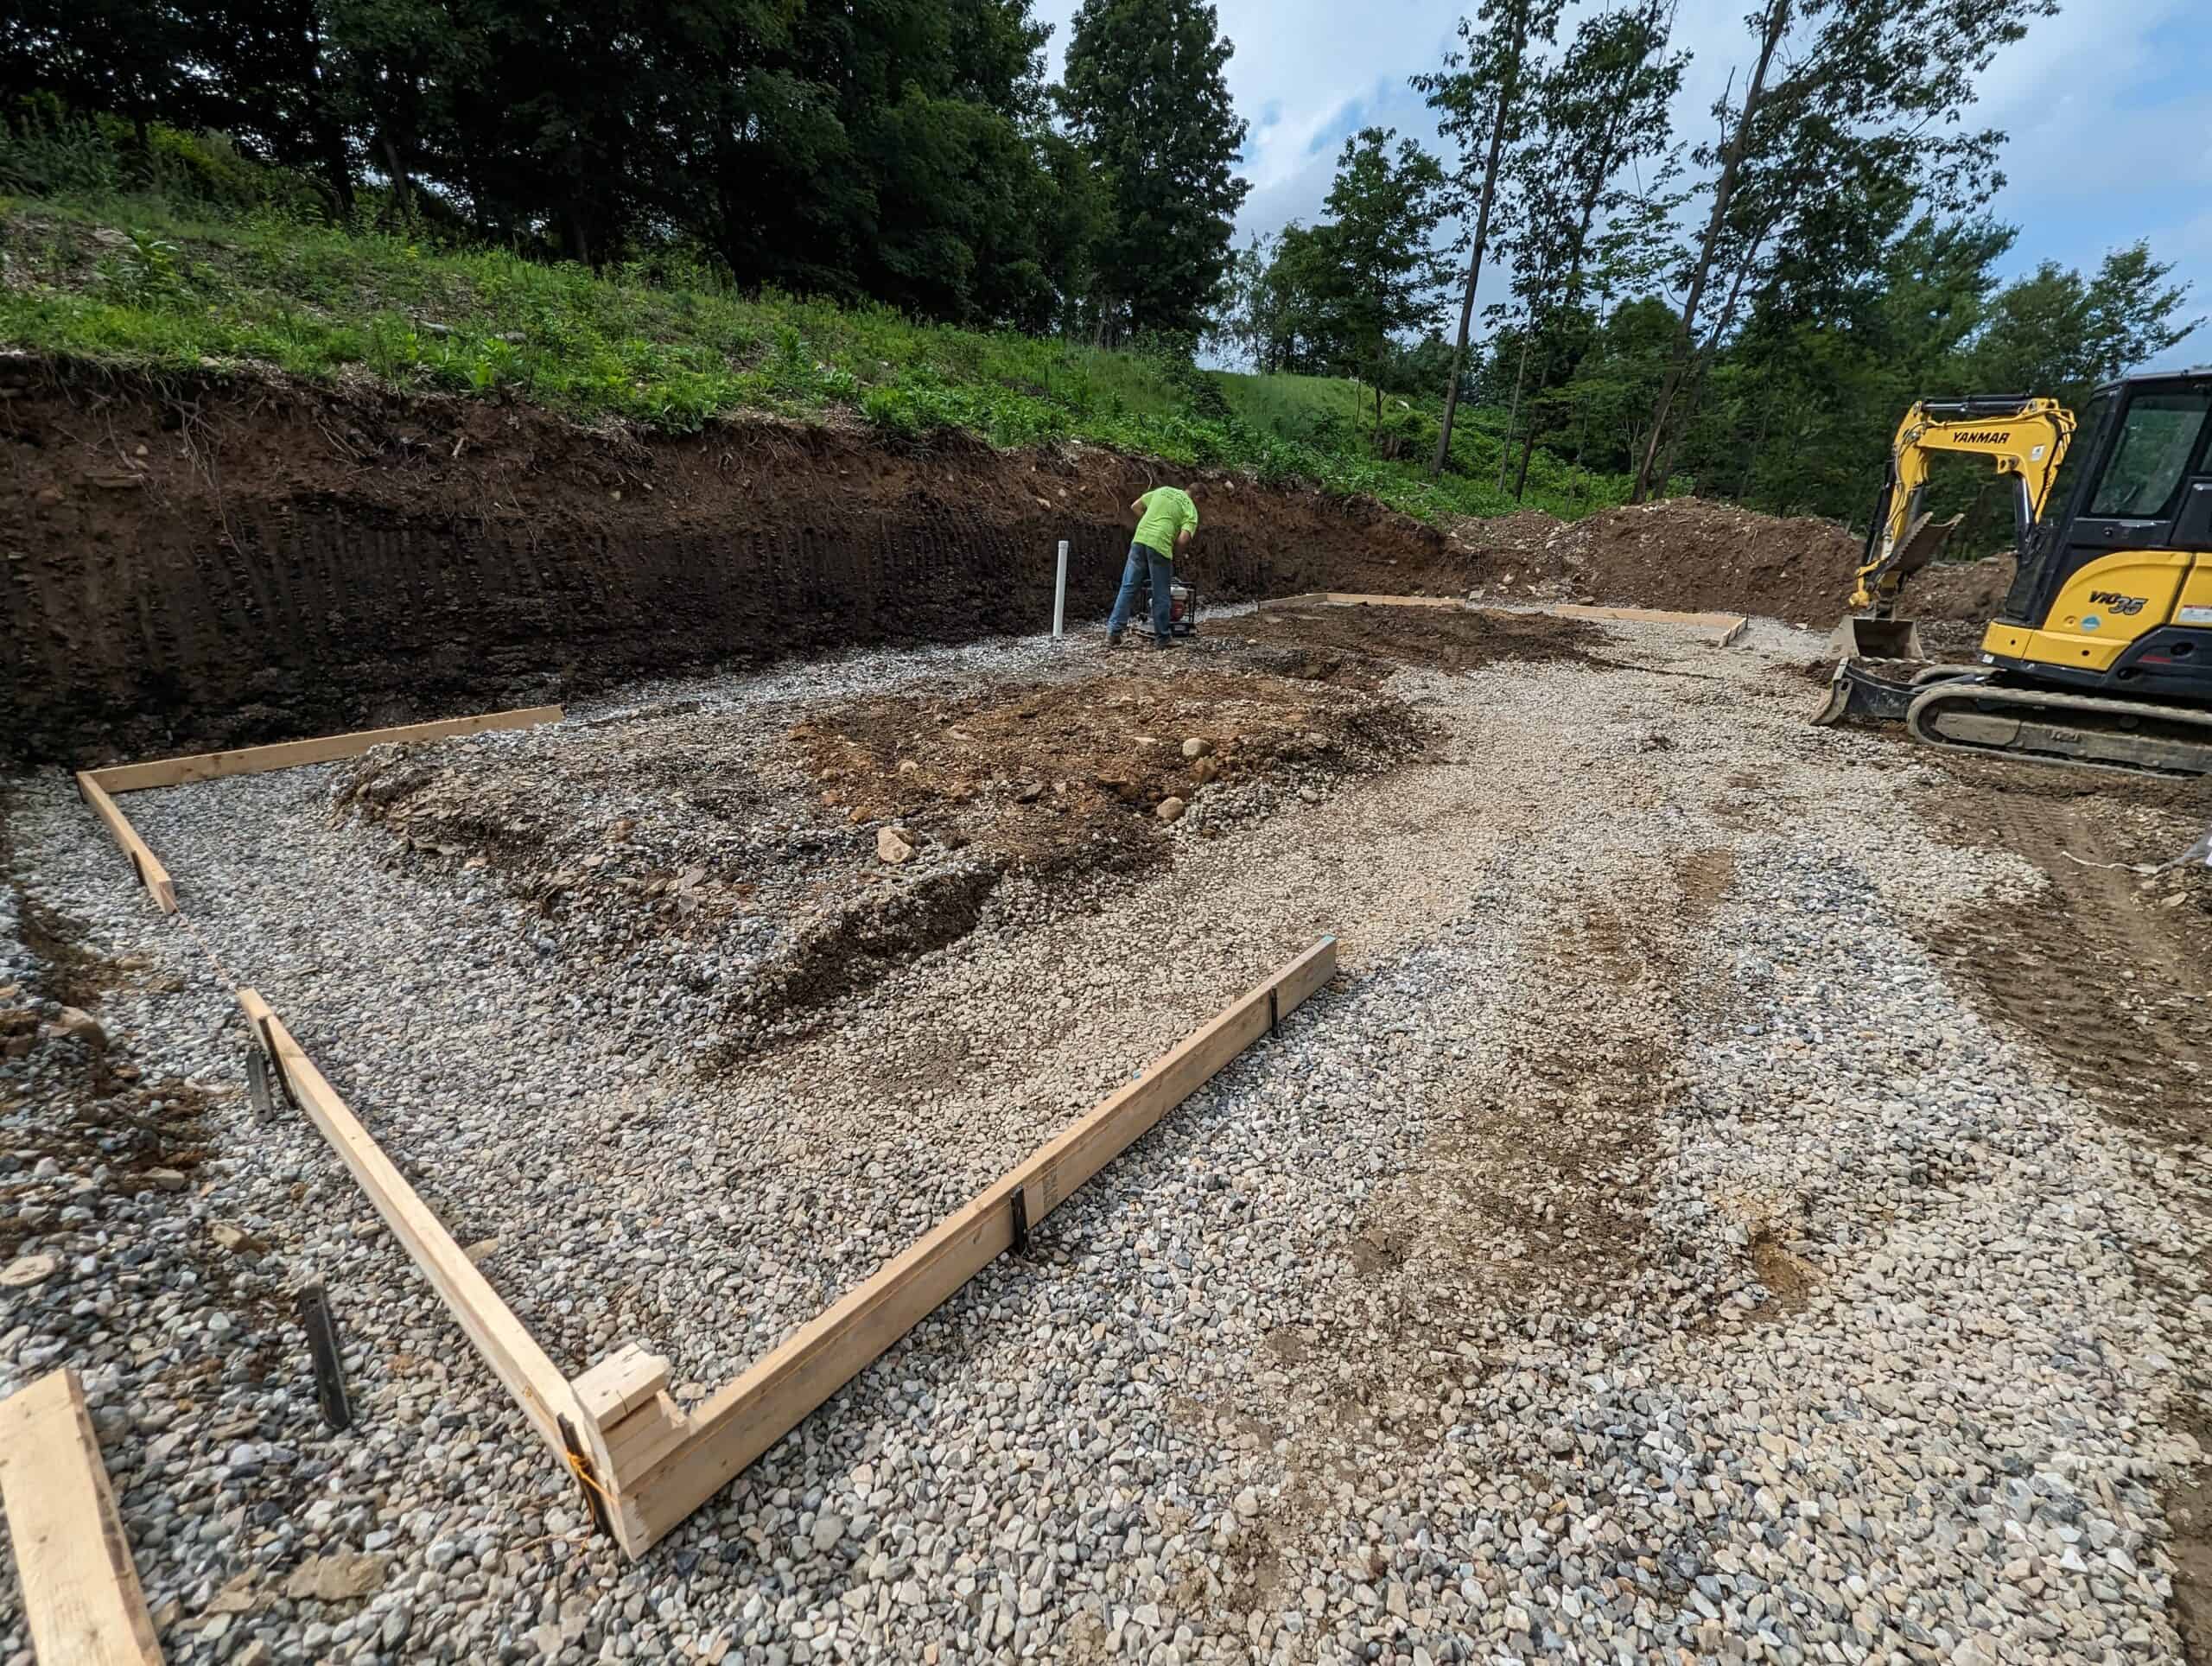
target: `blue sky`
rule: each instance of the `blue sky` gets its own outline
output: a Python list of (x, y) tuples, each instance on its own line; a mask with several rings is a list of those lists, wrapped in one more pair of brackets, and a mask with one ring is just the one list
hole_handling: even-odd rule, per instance
[[(2193, 286), (2188, 316), (2212, 314), (2212, 0), (2063, 0), (2059, 16), (2037, 21), (2025, 39), (1999, 54), (1967, 118), (2009, 134), (1999, 164), (2007, 181), (1991, 206), (2021, 232), (2006, 271), (2026, 272), (2044, 258), (2092, 270), (2107, 250), (2143, 238)], [(1224, 29), (1236, 47), (1227, 73), (1231, 93), (1251, 128), (1243, 173), (1252, 181), (1238, 235), (1318, 217), (1343, 137), (1363, 125), (1382, 124), (1433, 144), (1430, 114), (1406, 78), (1433, 65), (1452, 40), (1461, 6), (1443, 0), (1217, 0)], [(1695, 54), (1675, 116), (1676, 133), (1701, 140), (1712, 130), (1709, 108), (1733, 68), (1749, 57), (1748, 0), (1681, 0), (1675, 39)], [(1056, 26), (1050, 54), (1054, 75), (1077, 0), (1039, 0), (1036, 15)], [(2212, 362), (2212, 326), (2205, 327), (2167, 356), (2171, 364)], [(1594, 0), (1573, 0), (1561, 38)], [(1485, 302), (1503, 291), (1503, 281), (1484, 283)]]

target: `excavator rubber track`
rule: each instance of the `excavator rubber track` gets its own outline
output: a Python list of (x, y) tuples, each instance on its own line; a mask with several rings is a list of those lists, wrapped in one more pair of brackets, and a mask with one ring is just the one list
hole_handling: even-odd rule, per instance
[(1945, 678), (1925, 685), (1911, 700), (1904, 721), (1915, 741), (1942, 750), (2164, 779), (2183, 779), (2212, 774), (2212, 711), (2014, 686), (1983, 674)]

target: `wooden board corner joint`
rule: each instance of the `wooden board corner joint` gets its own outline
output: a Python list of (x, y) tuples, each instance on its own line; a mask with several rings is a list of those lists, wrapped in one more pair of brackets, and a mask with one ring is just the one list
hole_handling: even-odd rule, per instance
[(175, 913), (177, 909), (175, 886), (168, 869), (137, 832), (99, 779), (99, 773), (79, 771), (74, 777), (80, 797), (101, 819), (117, 845), (130, 862), (135, 877), (164, 913)]
[(1014, 1243), (1014, 1197), (1021, 1196), (1032, 1227), (1298, 1007), (1331, 982), (1337, 970), (1337, 938), (1325, 935), (946, 1218), (923, 1237), (683, 1416), (663, 1392), (658, 1416), (636, 1411), (608, 1437), (617, 1448), (618, 1530), (634, 1556), (676, 1527)]

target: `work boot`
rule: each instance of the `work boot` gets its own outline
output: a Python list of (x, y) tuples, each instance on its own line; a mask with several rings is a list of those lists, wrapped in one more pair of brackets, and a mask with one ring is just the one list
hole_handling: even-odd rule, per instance
[(1117, 649), (1122, 645), (1123, 633), (1109, 631), (1105, 639), (1105, 648), (1109, 651)]
[(1158, 637), (1147, 639), (1146, 645), (1148, 650), (1155, 652), (1167, 651), (1176, 645), (1172, 637)]

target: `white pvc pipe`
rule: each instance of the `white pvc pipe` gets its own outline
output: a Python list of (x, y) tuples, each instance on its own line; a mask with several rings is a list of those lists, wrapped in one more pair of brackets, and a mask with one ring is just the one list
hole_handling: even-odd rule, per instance
[(1058, 542), (1052, 630), (1054, 639), (1064, 637), (1065, 614), (1065, 601), (1068, 565), (1069, 542), (1063, 540)]

